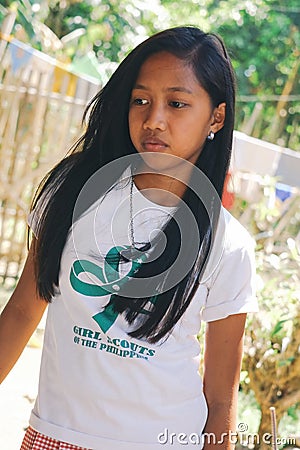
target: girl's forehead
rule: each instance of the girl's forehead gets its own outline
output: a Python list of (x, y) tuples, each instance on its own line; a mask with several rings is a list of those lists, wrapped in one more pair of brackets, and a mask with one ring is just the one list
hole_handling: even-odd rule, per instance
[(187, 74), (194, 75), (193, 67), (184, 60), (177, 57), (171, 53), (167, 52), (160, 52), (152, 55), (145, 60), (140, 67), (138, 74), (138, 78), (142, 76), (145, 77), (151, 77), (152, 73), (161, 71), (170, 72), (170, 76), (174, 73), (178, 76), (182, 75), (183, 77)]
[(196, 87), (201, 87), (192, 67), (188, 62), (168, 52), (160, 52), (152, 55), (145, 60), (141, 66), (134, 87), (154, 86), (182, 87), (189, 90), (189, 85), (193, 90)]
[(190, 67), (187, 62), (183, 59), (178, 57), (172, 53), (170, 52), (164, 51), (160, 51), (162, 52), (158, 52), (151, 55), (147, 58), (145, 60), (142, 64), (140, 68), (140, 72), (145, 66), (149, 69), (152, 66), (158, 66), (165, 67), (169, 65), (170, 66), (175, 66), (175, 68), (177, 68)]

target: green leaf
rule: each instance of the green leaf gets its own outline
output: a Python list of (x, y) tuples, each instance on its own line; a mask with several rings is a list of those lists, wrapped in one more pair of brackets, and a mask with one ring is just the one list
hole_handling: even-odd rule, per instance
[(277, 322), (272, 331), (270, 337), (271, 335), (271, 339), (273, 337), (281, 331), (284, 325), (284, 323), (292, 319), (283, 319), (285, 320), (281, 320)]
[(292, 419), (296, 421), (297, 419), (298, 421), (298, 416), (297, 412), (299, 407), (299, 404), (297, 404), (292, 406), (287, 409), (287, 415), (292, 418)]
[(278, 367), (286, 366), (291, 364), (295, 359), (295, 357), (290, 357), (284, 360), (279, 361), (278, 363)]

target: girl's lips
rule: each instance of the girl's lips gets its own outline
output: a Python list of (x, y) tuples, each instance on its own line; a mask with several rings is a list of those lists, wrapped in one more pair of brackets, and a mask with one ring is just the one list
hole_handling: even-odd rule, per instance
[(142, 146), (145, 150), (152, 151), (160, 151), (165, 149), (165, 148), (169, 146), (163, 141), (159, 139), (155, 138), (152, 138), (148, 139), (143, 142), (142, 141)]
[(151, 151), (155, 152), (156, 151), (160, 151), (164, 150), (167, 146), (164, 144), (145, 143), (144, 143), (142, 147), (143, 147), (144, 150), (148, 151), (152, 152)]

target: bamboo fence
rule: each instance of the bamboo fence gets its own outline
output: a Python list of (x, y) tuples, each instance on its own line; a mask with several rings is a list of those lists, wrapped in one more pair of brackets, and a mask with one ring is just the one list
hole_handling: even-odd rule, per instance
[(69, 147), (80, 134), (82, 113), (86, 105), (99, 88), (99, 83), (95, 80), (78, 76), (70, 71), (62, 64), (25, 44), (14, 39), (2, 29), (0, 37), (0, 284), (8, 288), (15, 284), (26, 256), (27, 217), (32, 196), (39, 182), (50, 168), (65, 155)]

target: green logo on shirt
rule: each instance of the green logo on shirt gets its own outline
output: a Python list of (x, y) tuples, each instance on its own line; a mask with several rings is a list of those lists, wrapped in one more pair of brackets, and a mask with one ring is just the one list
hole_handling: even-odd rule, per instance
[[(131, 260), (132, 265), (128, 273), (123, 276), (120, 275), (120, 264), (122, 257), (121, 253), (131, 248), (130, 246), (117, 246), (111, 248), (108, 252), (104, 260), (104, 266), (103, 268), (92, 262), (87, 260), (76, 260), (73, 264), (70, 273), (70, 283), (75, 291), (85, 296), (98, 297), (109, 295), (114, 291), (118, 292), (123, 285), (133, 276), (136, 271), (146, 259), (146, 254), (142, 254), (137, 260)], [(98, 324), (104, 333), (111, 327), (117, 318), (118, 314), (114, 309), (111, 303), (105, 307), (103, 311), (96, 314), (92, 317)], [(101, 284), (88, 283), (79, 278), (82, 273), (91, 274), (99, 280)], [(109, 300), (113, 300), (113, 294)], [(148, 311), (141, 311), (146, 314)]]

